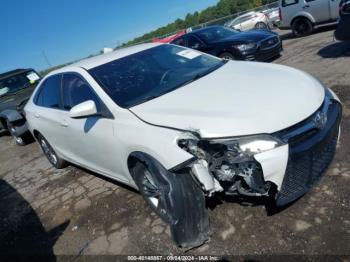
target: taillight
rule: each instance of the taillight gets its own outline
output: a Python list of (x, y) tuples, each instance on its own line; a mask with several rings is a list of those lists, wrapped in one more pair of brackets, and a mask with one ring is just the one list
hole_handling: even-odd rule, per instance
[(282, 20), (282, 11), (280, 7), (279, 9), (279, 18), (281, 22)]

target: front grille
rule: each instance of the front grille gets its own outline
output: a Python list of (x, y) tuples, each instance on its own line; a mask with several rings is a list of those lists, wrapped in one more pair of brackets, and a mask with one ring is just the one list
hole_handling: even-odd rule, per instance
[(327, 124), (323, 129), (315, 131), (315, 129), (309, 130), (303, 135), (298, 135), (298, 139), (289, 138), (293, 142), (289, 144), (289, 150), (290, 154), (284, 179), (282, 185), (281, 190), (278, 192), (276, 201), (277, 205), (281, 206), (293, 201), (305, 194), (316, 182), (318, 182), (332, 161), (334, 155), (336, 150), (337, 141), (339, 132), (339, 128), (341, 116), (341, 107), (339, 103), (333, 102), (330, 106), (327, 114), (328, 116), (328, 120)]
[(278, 42), (280, 41), (278, 36), (277, 36), (261, 41), (260, 46), (261, 50), (269, 49), (276, 46), (276, 45), (280, 43)]

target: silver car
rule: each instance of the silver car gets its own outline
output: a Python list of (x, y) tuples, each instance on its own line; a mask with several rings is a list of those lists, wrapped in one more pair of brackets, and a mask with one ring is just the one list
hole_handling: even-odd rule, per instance
[(297, 36), (301, 36), (311, 34), (313, 30), (321, 26), (327, 25), (334, 24), (338, 22), (339, 14), (339, 6), (340, 0), (318, 0), (314, 1), (310, 0), (280, 0), (280, 20), (281, 20), (279, 28), (282, 29), (292, 29), (293, 33)]
[(245, 31), (256, 28), (257, 29), (268, 29), (269, 27), (269, 22), (268, 18), (264, 13), (256, 12), (249, 12), (238, 17), (225, 23), (225, 26), (230, 27), (236, 30), (243, 31)]

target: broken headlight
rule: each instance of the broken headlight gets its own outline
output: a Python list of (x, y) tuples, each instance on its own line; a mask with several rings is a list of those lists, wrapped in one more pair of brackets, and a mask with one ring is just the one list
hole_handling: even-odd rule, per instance
[(249, 159), (256, 154), (264, 152), (275, 148), (284, 145), (282, 141), (276, 138), (269, 135), (255, 135), (251, 136), (236, 138), (219, 139), (211, 140), (198, 140), (194, 138), (184, 139), (180, 139), (177, 144), (183, 149), (200, 159), (204, 159), (208, 157), (213, 153), (218, 153), (221, 151), (226, 151), (232, 160), (237, 162), (241, 162), (245, 160)]
[(264, 152), (273, 149), (282, 145), (283, 144), (280, 140), (269, 135), (258, 135), (254, 136), (251, 136), (243, 137), (236, 139), (231, 139), (215, 140), (212, 142), (217, 143), (221, 143), (227, 146), (229, 150), (230, 149), (233, 148), (248, 157), (250, 157), (256, 154)]
[(282, 141), (269, 135), (255, 135), (245, 137), (224, 139), (204, 140), (197, 139), (196, 137), (190, 137), (186, 139), (181, 139), (177, 142), (180, 147), (196, 157), (198, 159), (204, 160), (207, 164), (208, 169), (220, 183), (227, 194), (234, 194), (257, 195), (266, 195), (270, 187), (264, 180), (261, 165), (255, 160), (254, 155), (276, 148), (284, 144)]

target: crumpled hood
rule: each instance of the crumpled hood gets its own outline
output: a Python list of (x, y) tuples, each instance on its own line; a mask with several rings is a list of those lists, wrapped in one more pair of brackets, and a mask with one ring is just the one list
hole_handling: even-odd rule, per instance
[(157, 98), (129, 109), (143, 120), (151, 124), (185, 130), (197, 131), (204, 138), (226, 137), (275, 132), (291, 126), (307, 118), (321, 106), (325, 95), (324, 89), (318, 81), (309, 75), (298, 70), (284, 66), (262, 63), (230, 61), (220, 68), (208, 75), (181, 88)]

